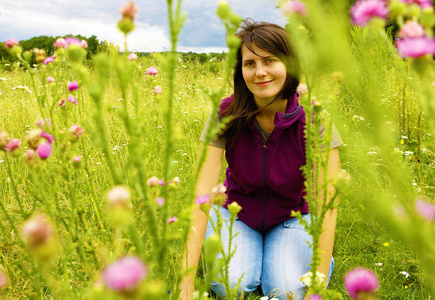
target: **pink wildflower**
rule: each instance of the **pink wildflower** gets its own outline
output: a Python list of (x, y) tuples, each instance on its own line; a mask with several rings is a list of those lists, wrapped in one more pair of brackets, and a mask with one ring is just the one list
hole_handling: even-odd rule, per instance
[(138, 11), (138, 9), (133, 1), (130, 1), (121, 7), (119, 11), (120, 11), (124, 18), (125, 17), (129, 18), (133, 21)]
[(45, 217), (41, 215), (37, 215), (26, 221), (24, 225), (22, 230), (22, 234), (24, 238), (30, 246), (37, 246), (46, 242), (51, 236), (53, 231), (51, 226), (48, 222)]
[(88, 45), (86, 40), (81, 40), (81, 42), (80, 43), (83, 48), (88, 48)]
[(297, 88), (296, 90), (300, 95), (304, 95), (308, 93), (308, 89), (306, 84), (304, 83), (300, 83)]
[(21, 143), (22, 142), (18, 139), (14, 138), (10, 140), (9, 141), (4, 147), (4, 150), (11, 153), (18, 149)]
[(44, 131), (42, 133), (41, 131), (40, 137), (45, 138), (48, 143), (51, 144), (54, 142), (54, 137), (48, 133)]
[(162, 206), (164, 203), (164, 199), (160, 197), (156, 199), (157, 204), (160, 206)]
[(82, 155), (78, 155), (73, 157), (73, 162), (75, 163), (79, 163), (81, 161)]
[(345, 277), (345, 287), (348, 292), (353, 299), (358, 299), (359, 293), (373, 293), (378, 289), (379, 285), (376, 275), (371, 271), (361, 267), (352, 270), (347, 273)]
[(128, 205), (130, 197), (130, 191), (126, 188), (122, 186), (116, 186), (108, 193), (107, 197), (110, 204), (115, 205)]
[(159, 184), (159, 180), (156, 176), (152, 176), (154, 177), (149, 178), (147, 182), (147, 185), (151, 187), (156, 186)]
[(74, 96), (70, 95), (68, 97), (68, 101), (76, 105), (78, 104), (78, 102), (76, 98)]
[(10, 49), (14, 46), (18, 45), (19, 44), (18, 40), (10, 38), (11, 39), (6, 40), (6, 42), (4, 43), (6, 47)]
[(68, 84), (68, 88), (69, 92), (73, 91), (78, 90), (78, 82), (76, 81), (70, 82), (69, 80)]
[(164, 180), (162, 180), (164, 179), (160, 180), (159, 185), (162, 186), (164, 185)]
[(0, 268), (0, 289), (4, 288), (8, 285), (9, 281), (7, 276), (4, 271)]
[(435, 221), (435, 206), (432, 204), (428, 203), (421, 199), (417, 199), (416, 203), (415, 204), (415, 208), (418, 214), (425, 219), (429, 221)]
[(66, 101), (67, 100), (63, 99), (57, 102), (57, 106), (64, 108), (66, 107)]
[(61, 38), (59, 38), (55, 41), (54, 46), (54, 47), (61, 48), (65, 48), (67, 45), (65, 39)]
[(173, 180), (172, 180), (175, 185), (179, 185), (180, 183), (180, 178), (178, 177), (174, 177)]
[(148, 75), (153, 75), (155, 78), (158, 73), (158, 70), (154, 67), (149, 67), (146, 72), (145, 74)]
[(147, 272), (147, 268), (138, 257), (133, 257), (131, 256), (122, 258), (110, 265), (106, 267), (103, 273), (103, 279), (106, 286), (111, 289), (117, 291), (130, 291), (136, 287), (142, 280), (146, 276)]
[(399, 30), (398, 36), (401, 38), (415, 38), (422, 37), (425, 35), (424, 28), (417, 22), (413, 21), (409, 21), (404, 24), (404, 25), (400, 31)]
[(297, 0), (293, 0), (285, 3), (281, 6), (282, 13), (286, 16), (289, 17), (293, 15), (293, 14), (297, 14), (302, 16), (306, 16), (307, 15), (307, 11), (305, 3), (301, 1)]
[(39, 128), (44, 129), (46, 127), (46, 123), (50, 128), (52, 125), (50, 121), (50, 119), (46, 118), (45, 123), (43, 119), (39, 119), (36, 123), (36, 124)]
[(43, 62), (44, 66), (45, 65), (54, 61), (54, 57), (49, 56), (51, 57), (46, 57), (44, 61)]
[(202, 205), (208, 203), (209, 199), (210, 201), (210, 195), (208, 194), (204, 194), (206, 195), (201, 195), (196, 198), (195, 201), (197, 204)]
[(163, 93), (162, 88), (159, 86), (155, 86), (153, 91), (155, 95), (159, 95)]
[(168, 221), (167, 223), (169, 224), (172, 223), (176, 222), (178, 220), (177, 217), (171, 217)]
[(352, 21), (356, 24), (362, 26), (366, 26), (375, 16), (382, 19), (386, 19), (388, 14), (388, 10), (384, 1), (382, 0), (358, 0), (351, 8)]
[(79, 125), (72, 125), (69, 130), (69, 131), (73, 136), (74, 137), (78, 139), (78, 138), (84, 134), (84, 129)]
[(52, 147), (50, 143), (42, 143), (37, 147), (37, 151), (38, 155), (41, 159), (46, 159), (51, 156), (52, 151)]
[(320, 295), (316, 294), (313, 294), (311, 295), (309, 300), (322, 300), (322, 297)]
[(128, 57), (129, 60), (132, 61), (136, 61), (138, 58), (136, 54), (134, 53), (130, 53), (130, 55)]
[(47, 82), (50, 83), (54, 82), (56, 80), (52, 77), (47, 77)]
[(430, 39), (426, 37), (419, 37), (417, 38), (408, 38), (399, 40), (396, 42), (396, 46), (400, 55), (404, 58), (409, 57), (416, 58), (427, 54), (432, 55), (435, 53), (435, 39)]

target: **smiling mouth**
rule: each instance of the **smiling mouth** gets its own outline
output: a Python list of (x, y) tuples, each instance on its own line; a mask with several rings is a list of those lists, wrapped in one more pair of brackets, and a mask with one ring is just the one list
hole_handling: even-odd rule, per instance
[(262, 87), (268, 86), (273, 80), (269, 80), (271, 81), (266, 81), (255, 83), (257, 86)]

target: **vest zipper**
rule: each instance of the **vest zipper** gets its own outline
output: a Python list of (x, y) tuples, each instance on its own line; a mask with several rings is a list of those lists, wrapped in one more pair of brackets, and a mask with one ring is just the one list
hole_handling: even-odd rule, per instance
[(261, 229), (262, 233), (264, 231), (265, 223), (267, 208), (269, 197), (269, 188), (267, 184), (266, 175), (266, 156), (267, 144), (273, 134), (274, 130), (275, 132), (276, 125), (274, 129), (272, 132), (269, 137), (267, 141), (265, 140), (258, 127), (257, 128), (258, 131), (260, 135), (263, 146), (263, 180), (266, 190), (266, 202), (265, 200), (263, 215)]

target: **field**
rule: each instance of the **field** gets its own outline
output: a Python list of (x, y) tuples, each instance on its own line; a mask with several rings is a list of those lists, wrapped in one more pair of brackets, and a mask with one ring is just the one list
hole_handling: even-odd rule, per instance
[[(131, 59), (114, 48), (83, 61), (84, 49), (74, 46), (59, 52), (53, 62), (26, 68), (26, 59), (0, 66), (0, 143), (17, 137), (22, 143), (11, 150), (0, 151), (0, 281), (6, 277), (8, 283), (0, 287), (0, 297), (6, 299), (116, 299), (120, 298), (177, 299), (177, 283), (182, 275), (180, 261), (190, 226), (198, 169), (203, 161), (199, 138), (209, 115), (222, 98), (233, 94), (230, 82), (234, 48), (223, 61), (210, 55), (208, 61), (181, 58), (175, 51)], [(288, 27), (297, 44), (303, 66), (303, 82), (308, 85), (307, 104), (317, 100), (327, 112), (321, 115), (336, 125), (345, 144), (339, 147), (341, 166), (352, 177), (340, 190), (334, 253), (335, 269), (328, 289), (338, 291), (346, 300), (349, 296), (344, 285), (344, 277), (352, 268), (363, 267), (373, 271), (379, 280), (378, 299), (431, 299), (435, 288), (433, 216), (421, 212), (417, 203), (424, 203), (425, 212), (433, 210), (435, 178), (433, 153), (435, 144), (432, 137), (435, 133), (433, 75), (433, 59), (401, 59), (386, 31), (342, 25), (346, 21), (319, 8), (310, 12), (319, 18), (302, 24), (314, 31), (310, 37), (298, 26)], [(116, 293), (103, 279), (106, 267), (125, 255), (139, 257), (148, 272), (139, 289)], [(198, 272), (197, 289), (207, 291), (203, 261)], [(122, 186), (129, 190), (129, 197), (122, 191), (112, 198), (114, 186)], [(224, 21), (230, 34), (238, 27)], [(262, 295), (255, 293), (246, 299), (259, 299)], [(330, 23), (328, 30), (321, 26), (322, 20)], [(50, 150), (38, 148), (42, 144), (50, 144)], [(158, 177), (158, 185), (149, 180), (154, 176)], [(313, 151), (312, 160), (319, 159)]]

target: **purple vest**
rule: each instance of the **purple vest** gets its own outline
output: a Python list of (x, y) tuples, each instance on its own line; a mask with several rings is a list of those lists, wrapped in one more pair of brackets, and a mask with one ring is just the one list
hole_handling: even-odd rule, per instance
[[(301, 168), (305, 163), (305, 140), (304, 136), (305, 118), (305, 113), (303, 109), (298, 103), (296, 94), (288, 100), (286, 113), (277, 112), (274, 121), (275, 127), (266, 145), (262, 140), (261, 134), (254, 123), (243, 129), (238, 138), (231, 146), (227, 143), (225, 156), (228, 164), (226, 171), (226, 178), (224, 184), (227, 189), (228, 199), (223, 207), (235, 201), (243, 208), (238, 215), (239, 219), (252, 228), (262, 232), (266, 231), (276, 224), (289, 220), (291, 211), (300, 211), (303, 215), (309, 212), (308, 206), (304, 199), (305, 194), (304, 179)], [(221, 113), (233, 100), (233, 96), (221, 100)]]

